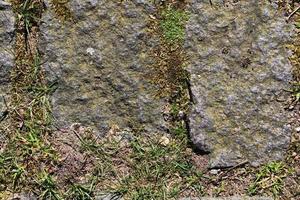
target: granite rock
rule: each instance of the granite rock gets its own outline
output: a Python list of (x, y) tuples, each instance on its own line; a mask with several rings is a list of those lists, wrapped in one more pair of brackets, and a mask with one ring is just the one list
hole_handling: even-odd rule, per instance
[(190, 18), (186, 28), (186, 37), (185, 48), (189, 59), (187, 68), (191, 75), (190, 82), (194, 101), (189, 117), (191, 138), (197, 149), (205, 153), (210, 153), (210, 168), (216, 168), (231, 167), (248, 160), (251, 165), (256, 166), (269, 161), (282, 159), (290, 141), (291, 129), (287, 122), (289, 113), (285, 111), (282, 103), (276, 100), (285, 96), (283, 89), (289, 88), (289, 83), (292, 79), (291, 66), (288, 59), (289, 55), (284, 45), (289, 42), (293, 32), (291, 25), (287, 24), (282, 14), (276, 9), (276, 5), (267, 1), (250, 0), (246, 1), (230, 1), (225, 5), (221, 3), (215, 3), (212, 7), (208, 1), (201, 1), (193, 0), (189, 6)]
[(4, 101), (4, 99), (7, 99), (9, 95), (10, 69), (11, 70), (14, 64), (14, 42), (15, 20), (15, 16), (9, 3), (5, 1), (0, 1), (0, 119), (3, 114), (3, 113), (6, 109)]
[(151, 48), (159, 44), (159, 39), (147, 35), (147, 22), (150, 14), (154, 12), (155, 7), (148, 1), (137, 0), (120, 2), (108, 0), (99, 1), (89, 0), (74, 0), (68, 4), (73, 19), (63, 22), (57, 19), (52, 9), (46, 10), (42, 18), (40, 48), (45, 64), (46, 76), (50, 82), (55, 82), (58, 87), (51, 98), (56, 126), (60, 128), (68, 127), (73, 123), (79, 123), (94, 128), (99, 134), (105, 134), (113, 125), (122, 128), (141, 128), (147, 132), (158, 132), (166, 128), (161, 112), (165, 101), (155, 98), (157, 87), (147, 77), (152, 73), (150, 66), (156, 62), (148, 55)]

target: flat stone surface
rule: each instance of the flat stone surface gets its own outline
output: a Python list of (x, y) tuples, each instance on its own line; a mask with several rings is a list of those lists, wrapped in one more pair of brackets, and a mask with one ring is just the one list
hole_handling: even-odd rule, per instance
[(288, 25), (276, 6), (268, 1), (253, 0), (243, 1), (228, 1), (228, 6), (213, 0), (215, 6), (211, 6), (208, 0), (204, 1), (193, 0), (188, 9), (191, 17), (187, 25), (186, 32), (187, 36), (185, 46), (189, 59), (187, 68), (191, 75), (191, 88), (195, 102), (189, 115), (191, 139), (199, 150), (210, 153), (210, 167), (217, 168), (234, 166), (244, 161), (249, 161), (251, 165), (256, 166), (269, 161), (282, 159), (290, 141), (291, 129), (287, 123), (289, 117), (283, 106), (277, 99), (283, 98), (283, 89), (289, 88), (288, 82), (292, 79), (291, 68), (285, 46), (290, 39), (292, 31), (292, 25)]
[(0, 117), (1, 119), (2, 113), (6, 108), (4, 103), (4, 99), (8, 98), (9, 89), (10, 75), (10, 71), (14, 64), (14, 55), (13, 51), (14, 45), (13, 41), (14, 33), (15, 28), (14, 27), (15, 21), (14, 14), (11, 9), (10, 4), (5, 1), (0, 1)]
[(152, 47), (159, 44), (158, 40), (147, 36), (147, 22), (154, 9), (148, 1), (141, 1), (137, 0), (124, 2), (107, 0), (98, 1), (88, 0), (72, 0), (69, 5), (73, 18), (68, 22), (62, 22), (58, 19), (52, 9), (47, 10), (42, 18), (40, 48), (42, 52), (46, 70), (49, 81), (56, 81), (58, 88), (52, 97), (53, 113), (56, 120), (56, 125), (61, 128), (68, 127), (74, 122), (95, 128), (101, 134), (106, 133), (112, 126), (116, 125), (121, 128), (133, 128), (144, 129), (150, 132), (160, 131), (165, 126), (161, 111), (164, 103), (154, 97), (157, 86), (150, 84), (148, 76), (151, 72), (149, 66), (155, 62), (148, 54)]

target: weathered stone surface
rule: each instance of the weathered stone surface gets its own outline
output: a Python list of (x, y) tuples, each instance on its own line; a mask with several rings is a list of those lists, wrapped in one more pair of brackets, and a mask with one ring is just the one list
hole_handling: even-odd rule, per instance
[(50, 81), (57, 81), (58, 88), (52, 97), (53, 113), (59, 127), (65, 127), (76, 122), (93, 127), (101, 133), (105, 133), (114, 125), (124, 128), (144, 128), (150, 132), (158, 131), (164, 127), (164, 122), (161, 113), (163, 102), (154, 98), (156, 86), (150, 83), (147, 77), (150, 72), (150, 66), (155, 62), (148, 54), (152, 47), (159, 44), (157, 40), (147, 36), (147, 27), (148, 15), (152, 13), (155, 8), (147, 1), (138, 0), (121, 2), (108, 0), (97, 1), (89, 0), (72, 0), (69, 5), (73, 18), (70, 22), (61, 22), (56, 16), (51, 9), (47, 10), (42, 18), (40, 48), (43, 54), (47, 76)]
[(194, 96), (195, 103), (189, 116), (191, 138), (196, 147), (200, 150), (211, 153), (210, 167), (215, 168), (233, 166), (243, 161), (247, 160), (255, 166), (268, 161), (282, 159), (290, 140), (290, 128), (287, 123), (288, 115), (281, 103), (277, 101), (283, 89), (287, 89), (292, 76), (291, 67), (285, 47), (285, 43), (289, 41), (292, 32), (284, 17), (276, 10), (276, 5), (266, 1), (253, 0), (245, 1), (229, 1), (234, 2), (227, 5), (219, 4), (210, 5), (209, 1), (201, 1), (193, 0), (189, 7), (191, 15), (187, 28), (186, 50), (189, 58), (188, 69), (191, 74), (191, 89)]
[(8, 200), (36, 200), (38, 199), (35, 195), (31, 194), (23, 193), (19, 193), (21, 194), (16, 194), (10, 195), (12, 196), (7, 199)]
[(0, 119), (2, 115), (2, 113), (5, 109), (4, 98), (7, 98), (9, 90), (9, 86), (8, 84), (10, 80), (10, 71), (13, 66), (14, 62), (13, 45), (14, 27), (15, 21), (14, 14), (11, 9), (10, 4), (4, 1), (0, 1)]

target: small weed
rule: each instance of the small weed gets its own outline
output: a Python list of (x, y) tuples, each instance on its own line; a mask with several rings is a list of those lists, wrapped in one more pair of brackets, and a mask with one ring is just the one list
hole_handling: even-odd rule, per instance
[(16, 11), (18, 14), (18, 21), (22, 21), (23, 22), (24, 30), (25, 30), (27, 35), (31, 34), (30, 33), (31, 28), (38, 23), (39, 23), (40, 16), (43, 10), (42, 4), (40, 0), (12, 0), (13, 4), (15, 5)]
[(177, 124), (172, 130), (171, 128), (171, 132), (174, 136), (175, 135), (176, 138), (181, 139), (181, 141), (186, 143), (188, 139), (187, 136), (188, 133), (187, 132), (186, 126), (184, 121), (180, 121), (175, 124)]
[(225, 183), (222, 181), (219, 187), (215, 189), (215, 192), (218, 197), (222, 192), (226, 191), (225, 190)]
[(62, 200), (62, 199), (59, 194), (57, 190), (57, 188), (53, 179), (50, 175), (45, 172), (44, 171), (41, 175), (40, 180), (37, 182), (41, 190), (41, 194), (39, 198), (43, 200)]
[[(286, 108), (291, 109), (293, 109), (300, 101), (300, 83), (299, 81), (295, 81), (290, 84), (290, 89), (289, 89), (285, 91), (289, 92), (291, 97), (290, 98), (287, 102), (286, 104)], [(297, 71), (299, 71), (298, 69)], [(296, 73), (295, 71), (294, 73)]]
[(296, 28), (299, 29), (300, 29), (300, 22), (296, 22), (295, 25)]
[(68, 199), (77, 200), (90, 200), (94, 199), (92, 198), (93, 188), (93, 183), (90, 187), (86, 187), (78, 184), (72, 184), (70, 190), (66, 193), (68, 193)]
[(175, 103), (174, 102), (171, 106), (170, 114), (175, 117), (177, 117), (179, 113), (179, 106)]
[(161, 23), (160, 25), (163, 32), (164, 37), (168, 43), (179, 43), (183, 41), (185, 34), (185, 29), (184, 25), (186, 21), (187, 21), (189, 17), (188, 14), (183, 11), (175, 9), (167, 9), (162, 12), (162, 18)]
[(251, 196), (252, 195), (263, 192), (264, 191), (270, 190), (275, 197), (278, 196), (281, 191), (283, 187), (283, 179), (287, 176), (288, 170), (287, 170), (282, 162), (272, 162), (268, 164), (267, 164), (260, 169), (256, 175), (256, 178), (253, 184), (249, 186), (248, 192)]
[(295, 103), (296, 102), (299, 102), (300, 98), (300, 82), (294, 82), (293, 81), (291, 90), (289, 90), (294, 98)]
[(20, 181), (22, 176), (25, 171), (24, 167), (21, 166), (16, 163), (15, 164), (12, 170), (11, 171), (13, 179), (13, 189), (17, 189), (16, 188), (19, 182)]

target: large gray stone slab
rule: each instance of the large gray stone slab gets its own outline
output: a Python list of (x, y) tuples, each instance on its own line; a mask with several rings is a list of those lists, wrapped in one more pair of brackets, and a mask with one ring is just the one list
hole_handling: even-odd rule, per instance
[(9, 92), (10, 72), (14, 64), (14, 34), (15, 26), (14, 28), (15, 22), (15, 17), (11, 7), (9, 3), (5, 1), (0, 1), (0, 119), (2, 118), (3, 112), (7, 109), (5, 104), (5, 100), (3, 99), (8, 99)]
[(49, 9), (45, 12), (42, 18), (40, 48), (45, 63), (46, 73), (49, 81), (56, 81), (58, 87), (51, 98), (56, 125), (60, 128), (68, 127), (71, 123), (78, 123), (95, 128), (100, 133), (106, 133), (111, 127), (115, 125), (121, 128), (141, 128), (151, 132), (156, 132), (165, 128), (164, 121), (161, 113), (164, 102), (154, 97), (156, 90), (156, 85), (150, 83), (149, 76), (151, 72), (151, 65), (156, 62), (149, 55), (151, 48), (159, 44), (158, 40), (147, 35), (147, 26), (149, 15), (154, 11), (154, 7), (147, 1), (123, 1), (125, 2), (106, 0), (97, 1), (89, 0), (72, 0), (69, 5), (73, 17), (70, 21), (62, 22), (57, 18), (53, 10)]
[(189, 115), (191, 139), (197, 148), (204, 152), (210, 153), (210, 168), (229, 167), (248, 160), (250, 164), (256, 166), (265, 162), (282, 159), (290, 141), (291, 129), (287, 123), (289, 117), (282, 103), (276, 100), (282, 98), (283, 90), (289, 88), (289, 83), (292, 79), (291, 67), (285, 45), (290, 39), (292, 33), (291, 26), (287, 24), (283, 16), (274, 5), (267, 1), (254, 0), (242, 1), (226, 1), (235, 3), (219, 4), (214, 1), (214, 6), (210, 5), (209, 1), (201, 1), (193, 0), (188, 9), (191, 14), (186, 31), (187, 37), (185, 46), (189, 60), (187, 68), (191, 75), (191, 89), (195, 102)]

